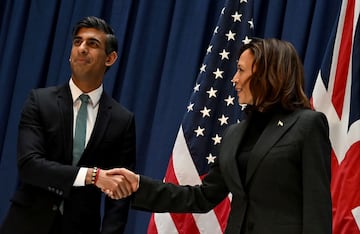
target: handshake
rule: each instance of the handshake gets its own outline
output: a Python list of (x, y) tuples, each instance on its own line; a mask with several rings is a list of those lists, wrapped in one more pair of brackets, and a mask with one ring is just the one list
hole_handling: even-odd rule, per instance
[(96, 180), (92, 182), (92, 176), (94, 169), (89, 168), (87, 173), (86, 180), (88, 185), (92, 183), (99, 188), (108, 196), (113, 199), (120, 199), (125, 198), (129, 196), (133, 193), (137, 191), (139, 184), (139, 175), (134, 173), (131, 171), (124, 168), (116, 168), (108, 170), (98, 169), (97, 170)]

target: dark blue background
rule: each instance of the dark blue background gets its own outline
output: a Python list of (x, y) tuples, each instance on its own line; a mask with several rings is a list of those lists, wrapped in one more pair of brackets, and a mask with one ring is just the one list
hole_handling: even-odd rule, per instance
[[(182, 119), (204, 55), (225, 0), (88, 0), (64, 0), (60, 1), (36, 0), (0, 0), (0, 174), (0, 223), (9, 207), (9, 200), (15, 188), (17, 179), (16, 162), (16, 149), (17, 127), (21, 109), (25, 99), (32, 88), (54, 85), (67, 82), (70, 76), (68, 60), (71, 46), (71, 32), (73, 24), (84, 16), (93, 15), (101, 17), (108, 21), (113, 27), (119, 40), (119, 60), (106, 75), (105, 88), (107, 92), (136, 114), (137, 134), (137, 172), (160, 179), (164, 176), (177, 132)], [(255, 37), (274, 37), (287, 40), (293, 43), (303, 60), (306, 74), (306, 93), (310, 96), (323, 56), (341, 4), (341, 0), (296, 0), (292, 1), (276, 0), (255, 0), (254, 13)], [(127, 233), (146, 233), (150, 213), (131, 211)]]

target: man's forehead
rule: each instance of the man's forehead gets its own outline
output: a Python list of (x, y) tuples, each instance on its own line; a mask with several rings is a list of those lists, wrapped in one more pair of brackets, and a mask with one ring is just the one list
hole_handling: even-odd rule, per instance
[(106, 36), (107, 35), (103, 32), (95, 28), (86, 28), (84, 27), (79, 29), (75, 36), (75, 38), (82, 37), (80, 38), (103, 40), (105, 40)]

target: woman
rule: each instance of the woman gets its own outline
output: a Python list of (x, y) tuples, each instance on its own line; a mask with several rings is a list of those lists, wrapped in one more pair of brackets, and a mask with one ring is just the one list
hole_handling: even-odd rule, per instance
[(303, 91), (304, 75), (302, 64), (294, 48), (290, 43), (274, 39), (253, 39), (251, 43), (242, 46), (236, 72), (233, 79), (240, 104), (246, 104), (247, 119), (228, 128), (224, 137), (218, 159), (207, 175), (203, 180), (203, 184), (196, 186), (177, 186), (137, 175), (125, 169), (113, 169), (112, 174), (123, 174), (131, 184), (135, 193), (132, 202), (133, 208), (156, 212), (206, 212), (212, 209), (231, 192), (232, 196), (231, 209), (225, 233), (288, 234), (330, 234), (332, 230), (332, 219), (330, 187), (330, 159), (331, 147), (328, 135), (328, 124), (324, 114), (311, 110), (309, 101)]

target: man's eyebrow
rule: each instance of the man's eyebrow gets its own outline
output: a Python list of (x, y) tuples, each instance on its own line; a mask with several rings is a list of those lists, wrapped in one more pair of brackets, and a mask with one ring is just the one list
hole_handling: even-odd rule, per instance
[[(94, 41), (101, 43), (101, 40), (98, 39), (94, 37), (91, 37), (83, 40), (87, 40)], [(76, 39), (84, 39), (80, 36), (75, 36), (74, 35), (73, 40)]]

